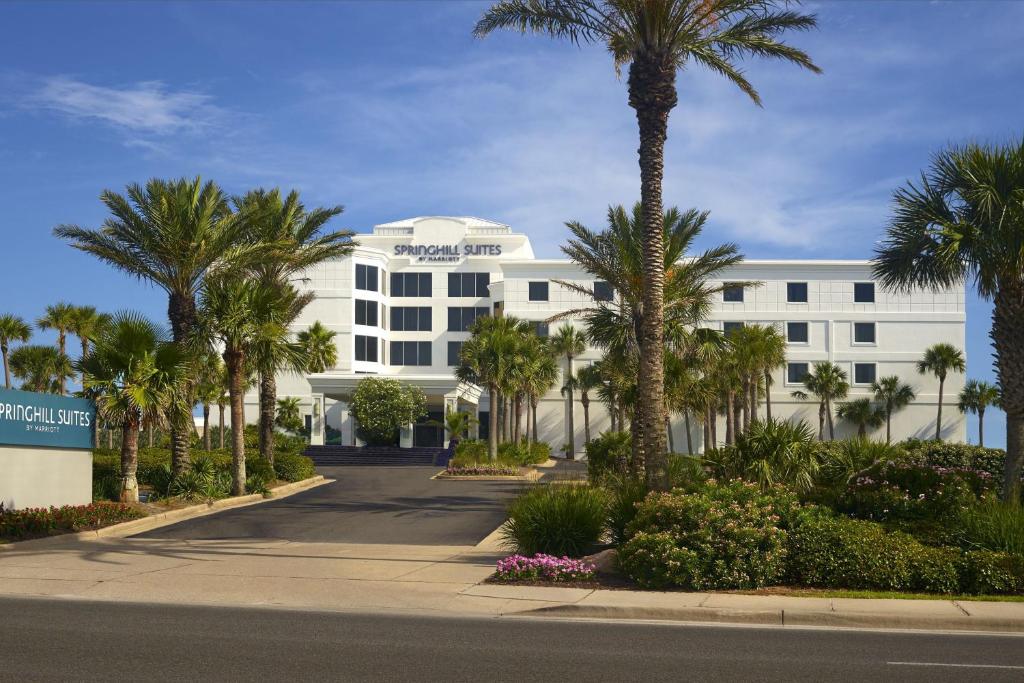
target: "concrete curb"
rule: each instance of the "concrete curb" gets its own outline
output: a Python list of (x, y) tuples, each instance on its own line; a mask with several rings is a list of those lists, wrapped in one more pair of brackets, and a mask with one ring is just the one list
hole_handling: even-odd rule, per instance
[(42, 548), (71, 540), (97, 540), (103, 538), (123, 537), (227, 509), (242, 507), (287, 497), (296, 493), (335, 481), (321, 475), (317, 475), (307, 479), (282, 485), (271, 489), (267, 495), (257, 494), (221, 499), (160, 513), (94, 530), (63, 534), (42, 538), (4, 544), (0, 544), (0, 551)]
[(1024, 632), (1024, 619), (965, 616), (961, 618), (934, 617), (892, 613), (845, 613), (781, 609), (763, 610), (750, 610), (694, 607), (668, 608), (615, 606), (575, 604), (567, 604), (543, 607), (515, 613), (519, 616), (541, 617), (671, 621), (818, 627), (903, 630), (1002, 632)]

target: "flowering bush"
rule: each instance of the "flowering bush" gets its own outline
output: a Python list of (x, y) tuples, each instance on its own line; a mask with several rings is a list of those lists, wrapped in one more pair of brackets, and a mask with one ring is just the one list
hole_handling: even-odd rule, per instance
[(642, 586), (652, 588), (680, 587), (692, 590), (739, 588), (755, 588), (777, 582), (784, 574), (786, 549), (786, 529), (795, 517), (799, 508), (795, 495), (779, 486), (763, 492), (758, 485), (739, 481), (720, 483), (710, 480), (704, 488), (689, 494), (678, 492), (649, 495), (639, 507), (636, 516), (626, 529), (630, 540), (620, 547), (619, 562), (624, 571)]
[(988, 473), (995, 488), (1001, 488), (1004, 469), (1005, 451), (1001, 449), (985, 448), (970, 444), (929, 440), (908, 439), (900, 444), (906, 451), (909, 457), (923, 465), (959, 469), (966, 469)]
[(446, 474), (450, 476), (512, 476), (520, 474), (519, 468), (513, 465), (508, 465), (496, 463), (492, 464), (485, 464), (471, 464), (467, 465), (449, 464), (446, 470)]
[(575, 581), (590, 580), (595, 576), (596, 568), (593, 564), (563, 556), (559, 557), (543, 554), (538, 554), (528, 557), (519, 554), (510, 556), (498, 561), (496, 575), (497, 579), (510, 581), (515, 580)]
[(0, 504), (0, 538), (10, 540), (23, 540), (29, 538), (42, 537), (58, 533), (96, 529), (145, 516), (141, 511), (123, 504), (101, 503), (93, 503), (88, 505), (41, 508), (33, 508), (7, 511)]
[(358, 435), (369, 445), (393, 445), (397, 443), (400, 427), (413, 422), (427, 414), (425, 394), (416, 386), (404, 385), (396, 379), (369, 377), (360, 381), (352, 395), (349, 407), (352, 415), (358, 422)]

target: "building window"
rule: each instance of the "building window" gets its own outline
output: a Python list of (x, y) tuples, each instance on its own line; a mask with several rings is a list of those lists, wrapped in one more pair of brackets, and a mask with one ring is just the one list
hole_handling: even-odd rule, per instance
[(359, 335), (354, 335), (355, 347), (355, 361), (378, 362), (378, 337)]
[(854, 322), (854, 343), (861, 344), (876, 344), (876, 325), (872, 322)]
[(875, 285), (871, 282), (862, 282), (860, 283), (854, 283), (854, 303), (875, 303)]
[(809, 364), (805, 362), (793, 362), (787, 364), (787, 384), (802, 384), (809, 373)]
[(448, 297), (489, 297), (490, 273), (485, 272), (481, 273), (448, 273)]
[(725, 335), (728, 336), (739, 330), (742, 330), (744, 327), (744, 323), (737, 321), (727, 321), (723, 323), (722, 330)]
[(355, 323), (358, 325), (372, 326), (374, 327), (378, 326), (378, 311), (377, 302), (357, 299), (355, 301)]
[(477, 435), (479, 439), (485, 442), (489, 439), (489, 428), (490, 424), (489, 417), (489, 411), (479, 411), (477, 417), (478, 417), (477, 430)]
[(468, 331), (477, 318), (487, 316), (489, 312), (488, 307), (448, 307), (448, 331), (455, 332), (463, 332)]
[(742, 285), (730, 283), (725, 283), (723, 289), (723, 302), (744, 302), (744, 289)]
[(876, 364), (872, 363), (854, 363), (854, 383), (860, 385), (870, 385), (876, 381)]
[(448, 366), (455, 367), (461, 365), (461, 352), (464, 342), (460, 341), (448, 341), (447, 346)]
[(549, 323), (542, 321), (531, 321), (531, 323), (534, 333), (539, 337), (545, 338), (549, 336)]
[(391, 312), (391, 329), (394, 331), (432, 331), (432, 309), (428, 307), (392, 307)]
[(808, 299), (808, 285), (804, 282), (789, 282), (787, 285), (787, 303), (807, 303)]
[(367, 291), (378, 291), (378, 267), (361, 264), (356, 264), (356, 289)]
[(795, 343), (804, 344), (809, 343), (809, 323), (805, 322), (787, 322), (786, 326), (787, 340), (790, 343)]
[(424, 273), (392, 273), (390, 278), (391, 284), (391, 296), (396, 297), (432, 297), (432, 280), (431, 273), (426, 272)]
[(401, 341), (392, 341), (390, 344), (390, 364), (393, 366), (429, 366), (432, 364), (431, 355), (431, 342)]
[(614, 297), (614, 291), (610, 283), (603, 281), (596, 281), (593, 286), (594, 298), (598, 301), (613, 301)]
[(549, 283), (546, 281), (531, 281), (529, 284), (529, 301), (549, 301)]

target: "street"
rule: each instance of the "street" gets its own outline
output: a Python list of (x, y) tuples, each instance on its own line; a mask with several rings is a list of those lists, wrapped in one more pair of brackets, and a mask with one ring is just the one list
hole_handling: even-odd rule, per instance
[(679, 680), (1018, 681), (1024, 678), (1024, 655), (1021, 636), (969, 635), (709, 626), (676, 624), (591, 622), (516, 618), (463, 618), (384, 613), (315, 612), (277, 609), (206, 607), (48, 599), (0, 598), (0, 681), (113, 680), (435, 680), (454, 681), (563, 679), (576, 680)]

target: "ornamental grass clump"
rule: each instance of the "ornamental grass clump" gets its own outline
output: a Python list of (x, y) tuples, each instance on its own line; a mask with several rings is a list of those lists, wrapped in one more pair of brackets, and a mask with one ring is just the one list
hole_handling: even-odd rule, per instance
[(595, 579), (596, 568), (594, 564), (564, 556), (558, 557), (540, 553), (530, 557), (516, 554), (502, 559), (497, 562), (495, 579), (506, 581), (539, 580), (557, 582), (586, 581)]
[(503, 540), (522, 555), (545, 554), (559, 556), (580, 557), (591, 552), (601, 539), (604, 531), (607, 508), (607, 494), (603, 489), (575, 483), (535, 486), (512, 502), (508, 511), (508, 520), (503, 531)]
[(977, 505), (962, 510), (959, 519), (959, 525), (965, 547), (969, 549), (981, 549), (1007, 553), (1024, 558), (1024, 508), (1019, 501), (1003, 502), (992, 496), (986, 496), (984, 500)]

